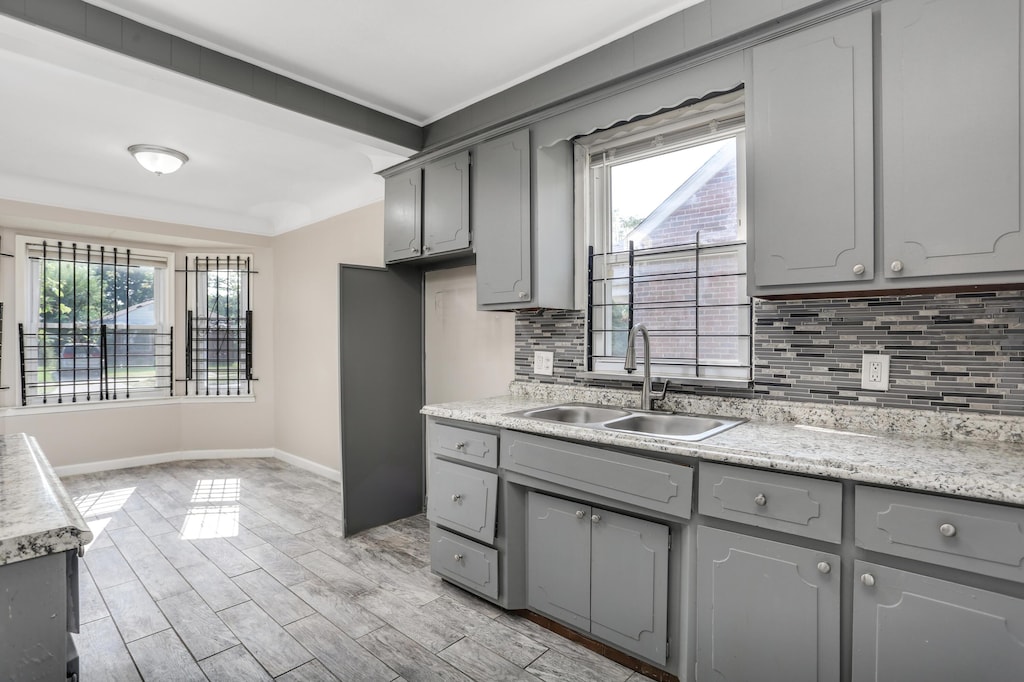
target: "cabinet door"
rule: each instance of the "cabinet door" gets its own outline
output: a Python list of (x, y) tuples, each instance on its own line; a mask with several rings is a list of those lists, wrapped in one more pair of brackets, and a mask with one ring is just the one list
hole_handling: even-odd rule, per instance
[(495, 535), (496, 503), (498, 482), (496, 474), (450, 462), (432, 458), (427, 510), (428, 519), (442, 526), (487, 543), (493, 543)]
[(559, 619), (583, 631), (590, 629), (590, 604), (591, 510), (589, 506), (536, 493), (531, 491), (528, 495), (527, 554), (527, 577), (528, 607)]
[(869, 280), (873, 279), (874, 227), (873, 159), (872, 19), (870, 11), (862, 11), (755, 47), (752, 52), (752, 82), (748, 90), (748, 182), (752, 225), (749, 236), (753, 246), (749, 253), (755, 287)]
[(474, 155), (473, 180), (472, 222), (474, 226), (478, 292), (477, 306), (527, 305), (532, 297), (531, 274), (531, 232), (530, 135), (527, 129), (485, 142), (476, 148)]
[(891, 278), (1009, 271), (1024, 269), (1024, 242), (1020, 223), (1021, 81), (1020, 0), (990, 0), (981, 6), (960, 0), (899, 0), (881, 5), (881, 73), (884, 275)]
[(385, 179), (384, 262), (390, 262), (419, 256), (421, 244), (422, 212), (422, 169), (416, 167)]
[(869, 563), (857, 561), (853, 603), (853, 681), (858, 682), (876, 681), (911, 682), (941, 680), (970, 680), (974, 682), (991, 682), (1021, 679), (1024, 668), (1024, 600)]
[(669, 532), (666, 526), (593, 507), (591, 518), (591, 633), (625, 650), (661, 664), (665, 664), (667, 643), (668, 567)]
[(423, 171), (423, 254), (430, 255), (468, 248), (470, 242), (470, 217), (469, 213), (470, 199), (470, 158), (468, 150), (426, 165)]
[(697, 585), (696, 608), (697, 630), (697, 678), (703, 682), (722, 680), (737, 682), (766, 679), (794, 682), (821, 682), (840, 679), (840, 561), (835, 555), (701, 526), (697, 532)]

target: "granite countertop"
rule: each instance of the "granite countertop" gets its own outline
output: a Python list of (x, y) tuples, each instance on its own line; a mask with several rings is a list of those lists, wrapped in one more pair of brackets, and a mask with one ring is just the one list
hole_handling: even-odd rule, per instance
[[(651, 451), (652, 456), (667, 459), (679, 456), (878, 484), (1006, 503), (1024, 505), (1024, 446), (1017, 440), (1019, 421), (984, 428), (984, 433), (1012, 431), (1004, 441), (930, 436), (923, 425), (929, 416), (902, 415), (903, 433), (873, 431), (862, 427), (871, 416), (869, 411), (861, 420), (849, 417), (849, 411), (835, 424), (822, 420), (818, 406), (808, 406), (805, 420), (801, 419), (800, 407), (786, 406), (785, 421), (753, 417), (754, 406), (737, 403), (732, 410), (686, 410), (692, 413), (747, 417), (750, 421), (699, 442), (684, 442), (670, 439), (599, 430), (569, 424), (508, 416), (512, 412), (572, 401), (635, 406), (637, 402), (625, 402), (622, 395), (581, 395), (577, 392), (571, 395), (509, 395), (479, 400), (424, 406), (422, 414), (603, 445)], [(758, 409), (768, 416), (779, 417), (763, 406)], [(728, 408), (728, 404), (716, 403), (713, 407)], [(931, 427), (944, 435), (943, 427)]]
[(25, 434), (0, 435), (0, 565), (80, 548), (92, 540), (93, 534), (66, 491), (35, 440)]

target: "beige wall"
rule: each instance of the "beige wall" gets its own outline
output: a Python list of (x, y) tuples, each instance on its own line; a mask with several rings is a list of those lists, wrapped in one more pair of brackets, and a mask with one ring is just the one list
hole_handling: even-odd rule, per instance
[(339, 383), (338, 335), (339, 331), (338, 268), (339, 263), (378, 266), (383, 265), (383, 203), (377, 203), (274, 238), (273, 243), (277, 286), (275, 292), (276, 448), (340, 472)]

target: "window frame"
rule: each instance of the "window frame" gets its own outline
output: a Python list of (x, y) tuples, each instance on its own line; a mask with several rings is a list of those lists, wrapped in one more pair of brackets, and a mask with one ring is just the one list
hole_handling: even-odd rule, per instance
[[(597, 253), (608, 253), (612, 244), (611, 167), (729, 138), (736, 138), (736, 182), (737, 240), (700, 246), (699, 254), (736, 250), (737, 273), (745, 277), (747, 238), (746, 193), (746, 129), (743, 90), (739, 89), (728, 93), (574, 139), (574, 167), (576, 230), (578, 247), (576, 257), (577, 308), (585, 311), (587, 317), (586, 346), (587, 369), (580, 374), (590, 378), (637, 381), (638, 373), (627, 373), (616, 356), (603, 356), (603, 360), (593, 363), (592, 309), (590, 300), (589, 260), (590, 246)], [(651, 374), (658, 379), (689, 385), (750, 386), (753, 378), (753, 338), (752, 299), (743, 292), (749, 314), (746, 332), (736, 335), (747, 340), (748, 353), (744, 363), (736, 367), (747, 370), (744, 376), (701, 376), (699, 359), (694, 362), (692, 373), (686, 373), (675, 366), (657, 363), (652, 355)], [(648, 249), (646, 258), (654, 258), (665, 253), (698, 253), (695, 247)]]

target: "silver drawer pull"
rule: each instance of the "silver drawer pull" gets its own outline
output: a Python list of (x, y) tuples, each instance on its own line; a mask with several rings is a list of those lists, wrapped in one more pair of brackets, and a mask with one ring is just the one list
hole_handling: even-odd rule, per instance
[(890, 269), (894, 272), (900, 272), (904, 269), (904, 264), (899, 260), (895, 260), (890, 264)]
[(956, 535), (957, 531), (956, 527), (952, 524), (948, 523), (944, 523), (939, 526), (939, 530), (940, 534), (946, 537), (952, 537)]
[(528, 293), (524, 291), (519, 291), (518, 293), (518, 297), (523, 300), (527, 299), (528, 297)]
[(585, 512), (581, 510), (577, 510), (575, 513), (576, 518), (581, 519), (583, 519), (585, 515)]
[(460, 450), (464, 449), (466, 447), (467, 443), (462, 441), (455, 443), (455, 449)]
[(859, 263), (853, 266), (852, 271), (855, 275), (860, 275), (864, 274), (865, 270), (865, 266)]
[(831, 566), (827, 561), (822, 561), (817, 564), (817, 568), (821, 574), (829, 574), (831, 571)]
[(767, 501), (766, 497), (763, 493), (759, 493), (754, 499), (755, 505), (763, 507), (766, 505)]
[(457, 562), (461, 562), (463, 559), (463, 555), (461, 554), (454, 554), (453, 559)]
[(867, 587), (871, 587), (875, 585), (875, 579), (873, 575), (869, 573), (864, 573), (860, 578), (861, 583)]
[(460, 503), (462, 499), (462, 494), (460, 494), (456, 493), (451, 496), (452, 501), (456, 503)]
[(596, 514), (595, 514), (591, 516), (591, 519), (592, 523), (596, 524), (600, 522), (601, 520), (601, 516)]

